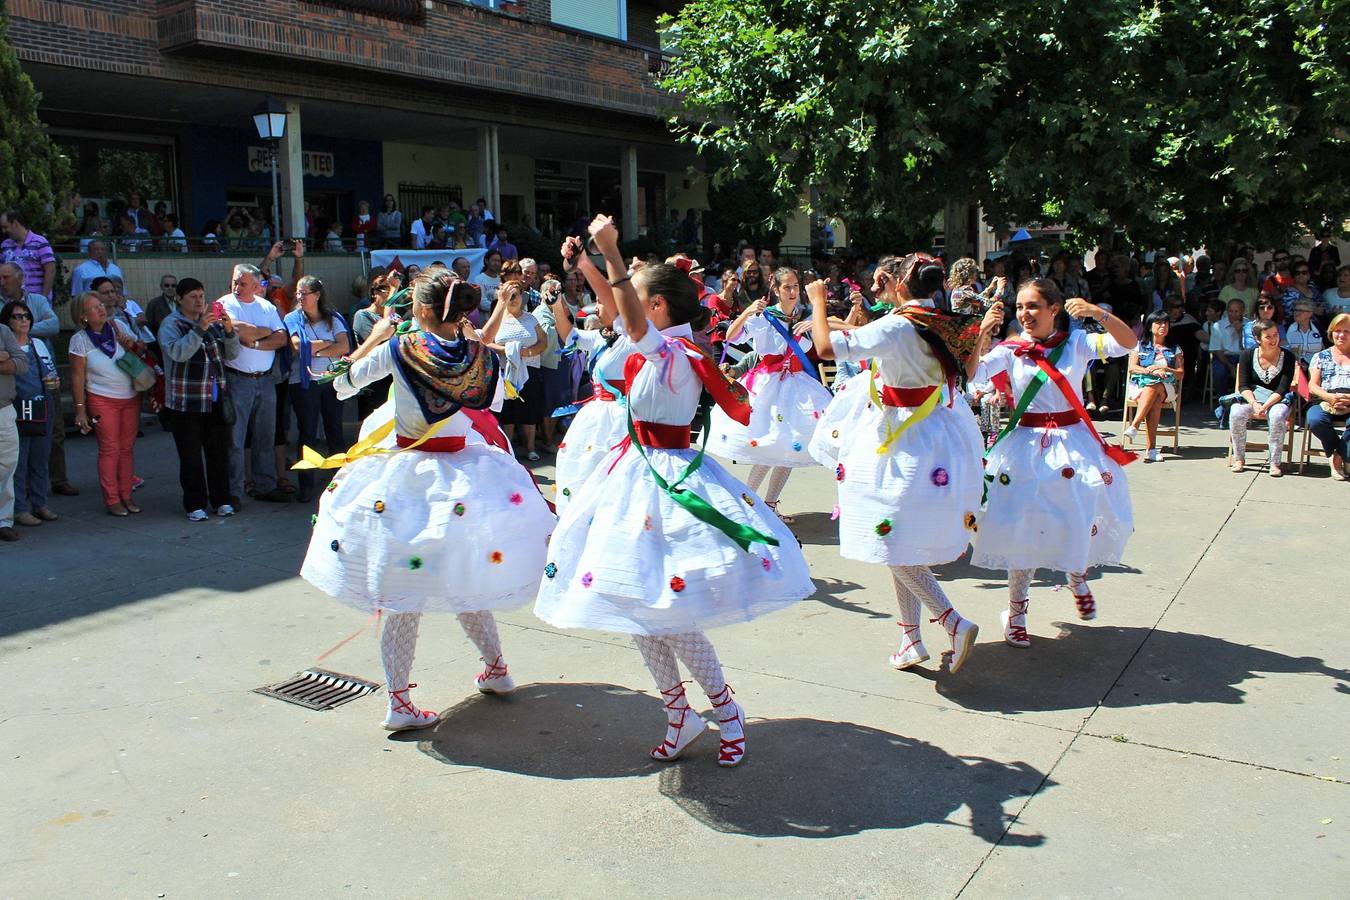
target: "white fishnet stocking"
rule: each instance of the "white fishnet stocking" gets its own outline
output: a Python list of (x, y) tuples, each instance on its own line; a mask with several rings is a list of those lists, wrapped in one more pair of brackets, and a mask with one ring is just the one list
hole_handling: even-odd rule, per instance
[[(1008, 575), (1009, 598), (1010, 603), (1020, 603), (1028, 598), (1029, 589), (1035, 570), (1031, 569), (1024, 569), (1020, 570), (1009, 570)], [(1010, 606), (1014, 613), (1017, 614), (1017, 609)]]
[(502, 653), (500, 641), (494, 615), (489, 611), (477, 611), (458, 614), (457, 618), (464, 631), (480, 652), (482, 659), (486, 664), (491, 665), (500, 660)]
[(751, 491), (757, 494), (759, 493), (759, 489), (770, 470), (770, 467), (762, 465), (756, 465), (752, 467), (747, 480), (747, 484)]
[(1080, 597), (1085, 596), (1090, 593), (1086, 573), (1067, 573), (1067, 580), (1072, 589), (1074, 595)]
[(777, 502), (792, 470), (787, 467), (774, 467), (771, 471), (767, 491), (764, 495), (764, 500), (769, 503)]
[(891, 566), (893, 576), (898, 586), (902, 585), (907, 592), (922, 603), (935, 618), (953, 607), (928, 566)]
[(387, 688), (390, 694), (391, 709), (394, 702), (392, 692), (405, 690), (408, 686), (411, 669), (414, 657), (422, 613), (386, 612), (383, 616), (383, 629), (380, 640), (382, 661), (385, 673)]

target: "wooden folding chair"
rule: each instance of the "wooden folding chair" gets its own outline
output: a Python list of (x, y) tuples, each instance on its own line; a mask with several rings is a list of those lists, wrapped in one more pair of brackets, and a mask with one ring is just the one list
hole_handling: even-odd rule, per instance
[[(1164, 427), (1161, 416), (1156, 433), (1158, 437), (1171, 437), (1173, 441), (1173, 454), (1179, 453), (1179, 439), (1181, 428), (1181, 414), (1182, 392), (1179, 384), (1176, 397), (1170, 408), (1173, 413), (1173, 423), (1171, 427)], [(1124, 432), (1129, 425), (1132, 417), (1132, 413), (1138, 406), (1137, 401), (1130, 399), (1127, 385), (1125, 402), (1122, 414), (1121, 437), (1121, 447), (1128, 449), (1131, 442)]]
[[(1291, 404), (1291, 410), (1285, 436), (1283, 440), (1285, 465), (1292, 466), (1293, 462), (1294, 433), (1299, 413), (1299, 407), (1297, 403), (1297, 395), (1295, 395), (1295, 402)], [(1245, 452), (1262, 451), (1269, 455), (1269, 441), (1262, 442), (1254, 441), (1249, 438), (1246, 443)], [(1269, 425), (1268, 420), (1249, 420), (1248, 428), (1249, 432), (1253, 424), (1260, 424), (1268, 429)], [(1230, 431), (1230, 438), (1228, 442), (1227, 461), (1230, 465), (1233, 457), (1233, 448)]]
[(1330, 467), (1329, 457), (1320, 446), (1313, 443), (1313, 436), (1306, 424), (1306, 407), (1317, 400), (1303, 401), (1299, 395), (1295, 393), (1296, 405), (1291, 415), (1291, 439), (1295, 424), (1302, 431), (1298, 473), (1302, 475), (1310, 459), (1315, 457), (1325, 459)]
[(838, 363), (833, 360), (822, 360), (817, 363), (817, 368), (821, 382), (826, 388), (833, 389), (834, 382), (837, 376), (838, 368)]

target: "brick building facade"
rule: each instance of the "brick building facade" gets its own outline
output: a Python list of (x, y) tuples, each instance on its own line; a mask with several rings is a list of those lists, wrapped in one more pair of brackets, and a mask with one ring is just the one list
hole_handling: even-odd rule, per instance
[(292, 235), (306, 199), (339, 220), (350, 218), (357, 200), (368, 199), (376, 210), (385, 192), (412, 202), (430, 197), (487, 198), (500, 219), (553, 231), (587, 209), (610, 205), (630, 237), (666, 221), (669, 209), (703, 208), (706, 196), (689, 152), (673, 143), (662, 121), (670, 101), (652, 83), (663, 62), (655, 19), (675, 7), (664, 0), (188, 0), (9, 0), (10, 35), (20, 60), (43, 95), (41, 115), (77, 163), (77, 185), (86, 196), (109, 201), (138, 173), (150, 173), (141, 192), (178, 212), (189, 234), (232, 206), (271, 207), (271, 172), (258, 166), (251, 112), (269, 94), (287, 103), (289, 132), (281, 147), (283, 224)]

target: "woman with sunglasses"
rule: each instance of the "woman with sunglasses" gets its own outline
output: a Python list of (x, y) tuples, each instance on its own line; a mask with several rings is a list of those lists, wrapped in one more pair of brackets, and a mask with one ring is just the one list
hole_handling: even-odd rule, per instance
[(1243, 350), (1255, 349), (1258, 343), (1256, 336), (1252, 332), (1252, 326), (1255, 321), (1269, 321), (1275, 324), (1279, 334), (1281, 347), (1287, 345), (1282, 304), (1278, 302), (1272, 294), (1262, 291), (1257, 300), (1255, 317), (1244, 324), (1243, 341)]
[(1229, 270), (1227, 283), (1220, 292), (1219, 298), (1226, 306), (1229, 301), (1236, 299), (1243, 303), (1245, 314), (1249, 316), (1255, 314), (1255, 305), (1258, 295), (1254, 270), (1251, 262), (1244, 257), (1237, 257)]
[(1292, 284), (1285, 288), (1280, 298), (1282, 306), (1283, 321), (1293, 321), (1296, 304), (1301, 301), (1313, 305), (1314, 311), (1320, 314), (1320, 293), (1312, 281), (1312, 270), (1306, 261), (1296, 258), (1291, 270)]
[[(317, 380), (350, 350), (347, 323), (329, 304), (321, 281), (317, 277), (306, 275), (298, 281), (295, 291), (295, 307), (283, 320), (294, 356), (289, 379), (289, 397), (297, 420), (300, 447), (313, 447), (317, 443), (318, 427), (322, 419), (327, 457), (344, 449), (342, 403), (331, 383), (323, 383)], [(308, 502), (314, 498), (317, 476), (313, 470), (300, 470), (299, 502)]]
[(31, 333), (35, 314), (25, 301), (8, 301), (0, 311), (0, 323), (8, 326), (27, 360), (27, 370), (15, 375), (16, 397), (14, 405), (20, 411), (18, 462), (13, 476), (14, 522), (25, 527), (39, 526), (44, 522), (55, 521), (58, 517), (47, 505), (50, 486), (48, 466), (53, 429), (55, 407), (59, 399), (60, 384), (52, 350), (45, 342)]

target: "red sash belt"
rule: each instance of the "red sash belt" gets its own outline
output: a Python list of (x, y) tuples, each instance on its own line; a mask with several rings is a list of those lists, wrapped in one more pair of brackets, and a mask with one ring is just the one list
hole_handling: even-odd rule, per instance
[(911, 408), (921, 406), (936, 391), (940, 390), (939, 386), (934, 385), (915, 388), (901, 388), (886, 386), (882, 386), (880, 394), (884, 406), (899, 408)]
[(616, 401), (616, 395), (597, 385), (593, 384), (593, 393), (592, 398), (599, 401), (612, 402)]
[[(416, 449), (431, 452), (455, 452), (463, 450), (466, 445), (466, 439), (461, 436), (434, 437), (418, 445)], [(417, 439), (398, 434), (396, 438), (397, 445), (402, 448), (409, 447), (415, 443)]]
[(804, 371), (801, 361), (795, 354), (772, 354), (770, 355), (762, 356), (754, 368), (758, 370), (769, 371), (800, 372)]
[(687, 425), (682, 426), (638, 421), (634, 421), (633, 426), (639, 441), (643, 446), (658, 449), (688, 449), (691, 444), (691, 427)]
[(1061, 428), (1069, 426), (1081, 421), (1080, 415), (1073, 409), (1050, 413), (1027, 412), (1022, 415), (1017, 424), (1024, 427), (1039, 428)]

